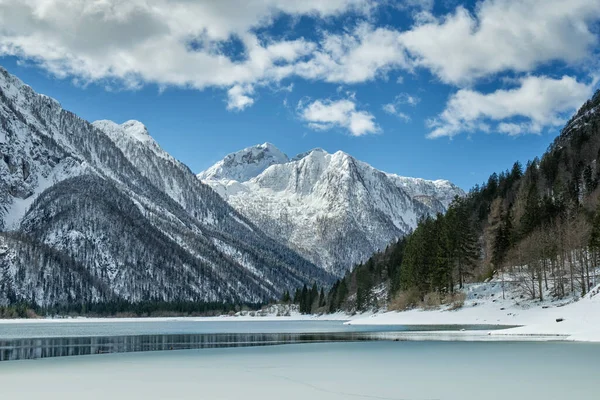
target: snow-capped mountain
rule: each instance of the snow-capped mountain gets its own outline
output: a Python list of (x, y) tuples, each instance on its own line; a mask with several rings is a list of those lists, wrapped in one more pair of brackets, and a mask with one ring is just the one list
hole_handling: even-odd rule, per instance
[(120, 125), (107, 120), (92, 124), (63, 109), (57, 101), (39, 94), (0, 67), (0, 239), (0, 304), (13, 301), (32, 301), (41, 306), (87, 302), (160, 300), (164, 301), (261, 302), (308, 283), (328, 283), (332, 277), (296, 253), (268, 236), (229, 205), (209, 187), (201, 183), (188, 168), (161, 149), (141, 123), (132, 120)]
[(265, 143), (251, 147), (239, 152), (230, 154), (210, 168), (198, 175), (198, 178), (202, 180), (233, 180), (243, 182), (248, 180), (260, 174), (272, 165), (285, 163), (289, 161), (288, 157), (273, 145), (269, 143)]
[(462, 190), (448, 181), (441, 180), (435, 181), (403, 177), (382, 172), (340, 151), (330, 154), (321, 149), (315, 149), (290, 159), (270, 144), (251, 147), (230, 155), (197, 177), (209, 185), (235, 208), (275, 239), (295, 249), (314, 263), (339, 276), (343, 274), (354, 265), (365, 260), (374, 252), (410, 231), (424, 215), (444, 212), (454, 197), (465, 195)]

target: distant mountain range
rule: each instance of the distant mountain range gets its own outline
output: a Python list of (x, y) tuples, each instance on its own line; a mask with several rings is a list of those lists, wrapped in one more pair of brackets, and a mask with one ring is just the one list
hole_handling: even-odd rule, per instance
[(90, 123), (63, 109), (57, 101), (36, 92), (0, 67), (0, 305), (25, 301), (45, 307), (57, 305), (123, 301), (132, 303), (145, 301), (234, 302), (264, 302), (305, 284), (325, 285), (332, 281), (332, 276), (297, 253), (264, 233), (252, 222), (234, 209), (209, 187), (200, 182), (188, 168), (161, 149), (140, 122), (130, 121), (120, 125), (109, 121)]
[(372, 254), (415, 228), (420, 217), (445, 212), (454, 197), (465, 195), (461, 189), (446, 180), (429, 181), (417, 178), (409, 178), (383, 172), (340, 151), (330, 154), (321, 149), (314, 149), (291, 159), (269, 142), (233, 153), (198, 175), (199, 179), (209, 185), (237, 210), (273, 238), (297, 251), (315, 264), (340, 277), (354, 265), (369, 258)]

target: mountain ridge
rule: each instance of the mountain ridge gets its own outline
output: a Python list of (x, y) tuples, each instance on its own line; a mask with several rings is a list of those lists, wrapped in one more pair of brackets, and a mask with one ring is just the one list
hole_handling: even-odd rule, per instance
[[(314, 263), (339, 276), (378, 250), (407, 233), (415, 227), (419, 218), (445, 211), (454, 197), (465, 195), (462, 190), (446, 180), (431, 181), (419, 178), (408, 178), (380, 171), (340, 150), (331, 154), (320, 148), (313, 149), (291, 158), (285, 157), (256, 169), (253, 164), (245, 171), (243, 160), (254, 160), (255, 149), (262, 145), (257, 145), (230, 154), (197, 177), (209, 185), (235, 208), (274, 238), (298, 251)], [(224, 160), (238, 160), (230, 164)]]
[[(9, 248), (0, 257), (0, 303), (35, 300), (38, 306), (45, 307), (72, 302), (80, 303), (118, 301), (264, 302), (304, 284), (332, 282), (330, 276), (291, 250), (274, 241), (225, 202), (209, 187), (201, 183), (189, 169), (160, 148), (141, 123), (131, 120), (121, 124), (102, 122), (92, 124), (61, 108), (60, 103), (35, 91), (0, 67), (0, 235)], [(37, 264), (23, 260), (44, 260)], [(70, 296), (57, 296), (65, 290)]]

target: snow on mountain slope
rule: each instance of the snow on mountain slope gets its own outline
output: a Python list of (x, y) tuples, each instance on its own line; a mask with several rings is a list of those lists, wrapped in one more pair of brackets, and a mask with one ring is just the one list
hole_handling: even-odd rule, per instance
[[(331, 276), (296, 253), (269, 237), (234, 209), (209, 187), (201, 183), (189, 169), (161, 149), (140, 122), (130, 121), (120, 125), (107, 121), (92, 124), (63, 109), (57, 101), (37, 93), (0, 67), (0, 231), (13, 230), (11, 257), (0, 257), (0, 304), (14, 300), (40, 299), (41, 306), (72, 302), (157, 299), (167, 301), (265, 301), (304, 284), (331, 282)], [(35, 289), (26, 277), (36, 275), (41, 276)], [(55, 296), (64, 291), (68, 296)]]
[[(60, 134), (42, 135), (40, 131), (46, 128), (39, 118), (50, 117), (57, 118), (61, 110), (59, 103), (45, 96), (35, 94), (32, 89), (0, 68), (0, 154), (2, 158), (0, 162), (0, 221), (0, 229), (15, 229), (31, 203), (37, 195), (57, 181), (81, 174), (90, 169), (89, 165), (71, 152), (71, 148)], [(54, 125), (47, 128), (54, 130)], [(36, 107), (34, 112), (30, 106)]]
[(269, 143), (247, 148), (239, 152), (230, 154), (210, 168), (198, 175), (199, 180), (230, 180), (243, 182), (257, 176), (272, 165), (284, 163), (289, 161), (288, 157), (273, 145)]
[[(445, 211), (453, 198), (465, 194), (461, 189), (447, 181), (430, 181), (414, 178), (408, 178), (382, 172), (340, 151), (330, 154), (319, 148), (299, 155), (290, 160), (286, 157), (276, 157), (257, 168), (254, 160), (257, 147), (242, 150), (229, 156), (197, 177), (208, 184), (234, 207), (274, 238), (297, 250), (314, 263), (339, 276), (357, 263), (362, 262), (374, 252), (410, 231), (422, 216)], [(283, 154), (269, 145), (269, 154)], [(244, 169), (244, 160), (249, 160), (248, 171)]]
[(91, 124), (107, 135), (144, 177), (149, 179), (151, 183), (178, 203), (185, 209), (203, 222), (212, 225), (218, 222), (218, 218), (212, 213), (213, 206), (210, 202), (218, 201), (208, 187), (198, 184), (189, 168), (164, 151), (150, 135), (147, 129), (140, 121), (128, 121), (119, 125), (112, 121), (103, 120), (94, 122)]

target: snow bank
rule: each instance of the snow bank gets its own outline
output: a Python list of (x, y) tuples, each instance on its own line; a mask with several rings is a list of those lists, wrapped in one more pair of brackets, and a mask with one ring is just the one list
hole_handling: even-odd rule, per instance
[(560, 301), (547, 300), (543, 302), (523, 300), (514, 296), (512, 292), (508, 292), (503, 300), (501, 282), (493, 282), (485, 284), (474, 284), (467, 287), (468, 298), (463, 308), (453, 311), (445, 309), (427, 311), (423, 310), (413, 310), (401, 312), (389, 312), (371, 315), (365, 318), (358, 318), (346, 323), (352, 325), (514, 325), (520, 327), (483, 333), (491, 340), (502, 338), (509, 340), (516, 338), (536, 338), (545, 340), (549, 339), (594, 342), (600, 342), (600, 284), (596, 287), (584, 298), (578, 301), (567, 299)]

